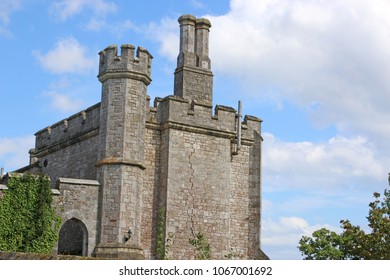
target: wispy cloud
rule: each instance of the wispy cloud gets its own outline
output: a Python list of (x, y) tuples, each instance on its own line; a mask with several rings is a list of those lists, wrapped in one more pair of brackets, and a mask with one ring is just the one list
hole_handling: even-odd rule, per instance
[[(264, 133), (264, 147), (263, 152), (264, 172), (264, 185), (267, 190), (296, 189), (312, 189), (313, 187), (331, 192), (341, 188), (359, 187), (364, 188), (367, 182), (371, 180), (381, 181), (386, 175), (386, 166), (389, 162), (368, 140), (360, 136), (349, 138), (340, 136), (334, 137), (326, 141), (318, 143), (306, 142), (289, 142), (283, 141), (268, 133)], [(373, 187), (369, 185), (365, 187)]]
[(302, 258), (297, 248), (300, 238), (304, 235), (309, 237), (314, 231), (324, 227), (334, 231), (340, 231), (340, 229), (327, 224), (320, 224), (310, 225), (304, 218), (295, 216), (283, 216), (276, 220), (267, 219), (262, 222), (263, 228), (267, 229), (262, 236), (262, 245), (263, 249), (266, 253), (269, 251), (276, 253), (268, 257), (272, 259), (302, 259)]
[(68, 38), (64, 38), (58, 41), (57, 42), (54, 47), (45, 54), (43, 54), (39, 51), (36, 50), (32, 52), (34, 56), (43, 68), (48, 71), (56, 74), (71, 73), (83, 74), (84, 73), (89, 73), (97, 68), (97, 60), (95, 56), (93, 57), (88, 54), (87, 48), (80, 44), (75, 38), (70, 37)]
[(95, 52), (90, 52), (88, 48), (79, 43), (74, 37), (59, 39), (53, 48), (43, 54), (38, 50), (33, 51), (33, 55), (42, 67), (42, 68), (51, 73), (56, 74), (56, 78), (48, 85), (48, 89), (43, 92), (42, 96), (48, 100), (48, 108), (63, 113), (75, 113), (87, 104), (86, 100), (94, 99), (91, 94), (98, 96), (95, 91), (98, 84), (95, 77), (95, 74), (98, 68), (98, 59), (96, 55), (88, 55)]
[(118, 9), (115, 3), (111, 1), (99, 0), (58, 0), (53, 2), (50, 8), (50, 11), (54, 16), (62, 21), (64, 21), (86, 10), (92, 12), (93, 16), (102, 17), (106, 16), (107, 14), (115, 12)]
[(202, 9), (206, 7), (206, 6), (202, 1), (196, 0), (191, 0), (190, 3), (191, 6), (197, 9)]
[(54, 91), (50, 91), (43, 94), (46, 96), (50, 98), (50, 108), (53, 110), (59, 110), (60, 112), (67, 113), (79, 111), (81, 109), (85, 106), (85, 103), (80, 99), (66, 94), (62, 94), (58, 92)]
[(4, 167), (6, 172), (12, 171), (22, 167), (28, 165), (29, 157), (28, 151), (34, 147), (35, 136), (25, 136), (27, 137), (4, 138), (0, 138), (0, 167)]
[(10, 33), (8, 26), (10, 22), (10, 14), (15, 11), (21, 8), (21, 1), (19, 0), (2, 0), (0, 3), (0, 35), (8, 36)]
[(153, 22), (148, 25), (143, 31), (148, 37), (160, 43), (159, 54), (166, 57), (171, 61), (176, 61), (179, 50), (179, 34), (177, 30), (178, 26), (177, 19), (163, 18), (159, 23)]

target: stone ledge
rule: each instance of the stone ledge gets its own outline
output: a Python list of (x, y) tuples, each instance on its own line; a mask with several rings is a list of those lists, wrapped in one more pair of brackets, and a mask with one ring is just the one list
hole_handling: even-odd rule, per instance
[(141, 170), (145, 170), (146, 168), (141, 162), (132, 160), (130, 159), (118, 157), (114, 157), (110, 158), (106, 158), (101, 160), (94, 166), (99, 167), (106, 165), (123, 165), (134, 166), (140, 168)]
[(100, 186), (100, 183), (96, 180), (81, 179), (71, 178), (67, 178), (59, 177), (56, 182), (58, 183), (56, 184), (66, 184), (81, 185), (85, 185)]
[(51, 194), (54, 195), (60, 195), (61, 194), (59, 190), (57, 189), (51, 189)]
[(126, 260), (124, 259), (135, 260), (143, 260), (145, 259), (143, 250), (139, 247), (132, 245), (126, 245), (118, 243), (100, 243), (99, 245), (95, 247), (95, 251), (94, 255), (98, 258), (107, 259)]

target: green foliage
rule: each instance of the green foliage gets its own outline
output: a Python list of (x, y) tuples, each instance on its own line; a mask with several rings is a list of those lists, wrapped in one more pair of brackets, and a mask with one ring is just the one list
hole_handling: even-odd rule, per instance
[(236, 259), (242, 260), (244, 258), (243, 254), (242, 254), (238, 252), (234, 252), (236, 251), (232, 248), (230, 248), (229, 253), (225, 255), (224, 256), (225, 259), (232, 260), (238, 260)]
[(30, 175), (26, 174), (21, 176), (17, 175), (11, 176), (8, 181), (8, 190), (4, 192), (4, 196), (0, 201), (0, 251), (28, 252), (41, 253), (50, 253), (58, 237), (57, 235), (60, 224), (60, 218), (56, 215), (55, 211), (51, 206), (52, 198), (49, 179), (45, 176)]
[(165, 258), (165, 246), (164, 237), (165, 239), (164, 232), (164, 227), (165, 223), (164, 220), (165, 212), (163, 208), (160, 208), (158, 212), (157, 232), (156, 241), (156, 258), (161, 260)]
[(311, 237), (304, 236), (300, 239), (298, 248), (307, 260), (314, 259), (330, 259), (334, 260), (343, 259), (347, 259), (382, 260), (380, 259), (390, 260), (390, 191), (385, 190), (383, 200), (380, 202), (380, 194), (375, 192), (374, 195), (375, 200), (369, 204), (369, 214), (367, 218), (368, 224), (371, 229), (371, 233), (366, 233), (358, 226), (352, 225), (349, 220), (341, 220), (340, 222), (343, 232), (339, 234), (323, 228), (314, 232)]
[(172, 246), (174, 236), (173, 233), (168, 233), (168, 237), (166, 238), (165, 245), (165, 251), (164, 258), (165, 260), (169, 260), (170, 259), (169, 255), (171, 246)]
[(340, 246), (342, 242), (342, 238), (336, 233), (327, 229), (323, 228), (312, 233), (312, 237), (303, 236), (299, 242), (299, 249), (302, 253), (302, 254), (306, 255), (305, 260), (311, 260), (315, 259), (318, 260), (325, 260), (329, 259), (336, 260), (344, 259), (344, 253), (341, 251)]
[(211, 258), (211, 252), (210, 245), (207, 239), (202, 232), (198, 232), (197, 234), (193, 234), (193, 238), (189, 239), (189, 243), (193, 246), (194, 246), (194, 251), (195, 259), (198, 260), (207, 260)]

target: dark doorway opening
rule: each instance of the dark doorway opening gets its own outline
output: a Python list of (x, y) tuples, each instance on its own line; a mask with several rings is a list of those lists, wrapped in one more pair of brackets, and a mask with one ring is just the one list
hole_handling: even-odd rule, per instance
[(88, 254), (88, 232), (86, 227), (84, 223), (76, 218), (72, 218), (65, 222), (61, 228), (59, 232), (58, 254), (66, 255), (70, 255), (87, 256)]

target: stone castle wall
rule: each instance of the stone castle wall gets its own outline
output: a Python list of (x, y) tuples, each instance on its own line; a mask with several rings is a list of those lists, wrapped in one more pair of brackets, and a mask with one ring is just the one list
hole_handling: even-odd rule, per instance
[[(96, 242), (96, 235), (98, 223), (98, 198), (100, 185), (98, 181), (94, 180), (77, 179), (69, 178), (58, 178), (56, 181), (56, 190), (58, 190), (53, 197), (54, 201), (54, 205), (57, 209), (57, 212), (62, 216), (61, 227), (63, 231), (68, 229), (62, 227), (65, 223), (73, 219), (74, 220), (81, 221), (85, 226), (88, 233), (84, 242), (84, 245), (86, 249), (85, 256), (90, 256), (93, 252)], [(68, 247), (73, 247), (70, 245), (74, 242), (72, 234), (64, 235), (69, 237), (65, 240), (59, 239), (64, 242), (68, 243)]]
[(54, 183), (58, 177), (87, 179), (96, 180), (96, 167), (98, 146), (100, 103), (91, 107), (70, 117), (39, 131), (35, 134), (36, 138), (36, 143), (35, 148), (30, 151), (31, 164), (39, 160), (41, 171), (51, 177), (51, 181)]

